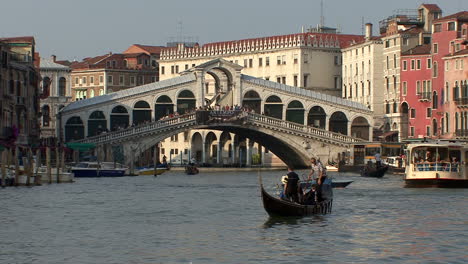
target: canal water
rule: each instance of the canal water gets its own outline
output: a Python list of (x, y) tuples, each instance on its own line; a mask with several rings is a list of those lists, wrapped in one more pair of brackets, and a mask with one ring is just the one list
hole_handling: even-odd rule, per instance
[[(330, 215), (299, 218), (270, 218), (263, 209), (259, 190), (257, 172), (213, 172), (189, 176), (181, 172), (171, 171), (157, 177), (152, 176), (76, 179), (76, 183), (46, 185), (38, 187), (0, 189), (1, 210), (0, 217), (0, 263), (58, 263), (62, 264), (105, 263), (294, 263), (466, 263), (468, 259), (468, 189), (404, 189), (402, 176), (386, 175), (383, 179), (363, 178), (353, 174), (335, 174), (336, 180), (354, 180), (346, 189), (335, 189), (333, 211)], [(273, 193), (284, 171), (261, 172), (266, 188)]]

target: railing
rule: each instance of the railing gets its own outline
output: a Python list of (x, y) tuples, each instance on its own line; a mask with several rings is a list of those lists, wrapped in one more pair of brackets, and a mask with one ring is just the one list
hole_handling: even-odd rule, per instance
[[(346, 144), (365, 141), (363, 139), (355, 138), (346, 135), (296, 123), (262, 115), (244, 111), (243, 120), (255, 126), (260, 124), (268, 126), (271, 128), (281, 128), (295, 133), (299, 133), (305, 136), (311, 136)], [(135, 127), (128, 128), (123, 130), (110, 132), (91, 137), (77, 141), (75, 142), (84, 143), (93, 143), (97, 144), (114, 141), (128, 137), (133, 137), (147, 133), (153, 133), (158, 130), (184, 125), (197, 124), (196, 111), (194, 113), (183, 115), (168, 119), (160, 120), (151, 123), (145, 124)], [(243, 112), (239, 110), (233, 112)], [(231, 122), (227, 121), (225, 122), (228, 124)], [(213, 112), (220, 112), (218, 111), (210, 111)]]
[(458, 163), (443, 162), (431, 163), (426, 163), (422, 162), (424, 163), (418, 163), (414, 164), (413, 169), (415, 171), (431, 171), (450, 172), (459, 172), (460, 167)]
[(361, 139), (355, 138), (349, 136), (338, 133), (325, 130), (292, 122), (274, 118), (257, 114), (252, 113), (248, 113), (248, 121), (252, 122), (253, 126), (257, 123), (261, 123), (274, 126), (296, 131), (297, 132), (301, 132), (309, 135), (313, 135), (319, 137), (329, 139), (340, 142), (345, 143), (361, 142), (365, 140)]
[(454, 98), (455, 105), (456, 104), (460, 106), (467, 106), (468, 104), (468, 97), (456, 97), (458, 98)]
[(75, 142), (82, 143), (100, 143), (109, 142), (127, 137), (139, 135), (146, 133), (153, 132), (159, 129), (170, 127), (177, 124), (183, 124), (193, 122), (195, 125), (196, 121), (196, 117), (195, 113), (190, 113), (192, 114), (183, 115), (167, 119), (157, 121), (150, 123), (117, 131), (102, 134), (84, 139)]
[(431, 101), (432, 97), (432, 93), (430, 92), (420, 92), (419, 94), (418, 92), (419, 101)]

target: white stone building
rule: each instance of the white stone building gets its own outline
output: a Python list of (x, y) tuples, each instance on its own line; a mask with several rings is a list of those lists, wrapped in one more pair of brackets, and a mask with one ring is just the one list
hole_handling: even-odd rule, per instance
[(41, 130), (41, 138), (58, 137), (58, 126), (56, 116), (59, 110), (71, 102), (72, 95), (71, 92), (70, 78), (71, 69), (67, 66), (55, 62), (55, 56), (52, 56), (51, 59), (40, 58), (40, 73), (42, 77), (41, 87), (42, 91), (42, 94), (40, 102), (40, 106), (42, 115), (40, 124)]

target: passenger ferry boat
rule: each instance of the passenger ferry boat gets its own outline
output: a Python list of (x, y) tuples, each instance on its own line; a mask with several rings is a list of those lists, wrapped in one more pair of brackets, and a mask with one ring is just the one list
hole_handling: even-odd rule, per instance
[(125, 176), (128, 167), (118, 163), (110, 162), (80, 162), (71, 168), (71, 170), (74, 174), (75, 177), (118, 177)]
[(440, 187), (463, 188), (468, 187), (468, 144), (464, 142), (433, 141), (435, 142), (411, 143), (407, 145), (406, 154), (406, 164), (405, 179), (406, 187)]

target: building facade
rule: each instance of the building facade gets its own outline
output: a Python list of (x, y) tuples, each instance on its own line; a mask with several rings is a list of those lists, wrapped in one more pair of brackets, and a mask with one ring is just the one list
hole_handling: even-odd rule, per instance
[(383, 75), (382, 59), (383, 43), (380, 37), (372, 37), (372, 24), (368, 23), (366, 26), (366, 31), (365, 40), (355, 44), (353, 44), (346, 48), (342, 49), (343, 64), (342, 69), (343, 82), (342, 97), (349, 100), (358, 102), (365, 105), (374, 112), (374, 126), (381, 127), (383, 124), (384, 104), (382, 104), (383, 100), (383, 92), (382, 73)]
[(72, 95), (70, 81), (71, 68), (56, 62), (56, 57), (52, 56), (50, 59), (42, 58), (40, 60), (40, 73), (42, 78), (41, 85), (41, 98), (40, 102), (41, 116), (40, 124), (41, 128), (41, 138), (54, 138), (59, 136), (59, 124), (57, 124), (57, 115), (60, 110), (69, 103), (71, 102)]
[(151, 56), (145, 53), (136, 53), (114, 54), (110, 53), (105, 55), (91, 58), (86, 58), (80, 62), (75, 62), (71, 64), (71, 77), (72, 99), (74, 101), (114, 92), (141, 85), (157, 81), (158, 77), (157, 71), (155, 67), (151, 66)]
[(35, 48), (35, 41), (33, 37), (14, 37), (12, 38), (0, 38), (1, 65), (0, 68), (0, 111), (1, 115), (0, 126), (0, 143), (9, 147), (17, 145), (29, 145), (38, 143), (40, 131), (38, 122), (39, 112), (39, 92), (38, 88), (39, 78), (39, 73), (36, 67)]

